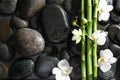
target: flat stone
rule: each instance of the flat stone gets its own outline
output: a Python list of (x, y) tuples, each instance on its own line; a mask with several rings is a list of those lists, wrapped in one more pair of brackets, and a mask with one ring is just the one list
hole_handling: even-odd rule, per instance
[(1, 19), (0, 22), (0, 41), (4, 41), (3, 42), (7, 41), (7, 40), (13, 33), (12, 29), (10, 27), (9, 23), (9, 19), (7, 18), (3, 18), (5, 19)]
[(117, 35), (120, 30), (120, 26), (115, 24), (111, 25), (108, 27), (108, 36), (110, 37), (111, 41), (114, 41), (112, 42), (118, 44)]
[(46, 2), (50, 4), (61, 4), (65, 1), (63, 0), (47, 0)]
[(23, 19), (29, 19), (34, 16), (36, 12), (42, 9), (45, 5), (46, 0), (19, 0), (18, 3), (18, 9), (20, 14)]
[(44, 31), (44, 35), (48, 40), (50, 42), (55, 43), (59, 43), (67, 39), (68, 35), (69, 28), (68, 23), (66, 12), (62, 9), (63, 8), (57, 5), (47, 5), (44, 9), (42, 13), (42, 18), (43, 24), (44, 28), (43, 26)]
[(0, 62), (0, 79), (2, 80), (7, 78), (8, 76), (9, 70), (7, 65), (2, 62)]
[(111, 17), (112, 23), (116, 23), (114, 24), (120, 23), (120, 14), (119, 13), (115, 13), (113, 10), (111, 13)]
[(16, 8), (17, 2), (17, 0), (0, 0), (0, 11), (1, 13), (10, 14), (14, 12)]
[(66, 11), (70, 14), (79, 14), (80, 12), (80, 6), (79, 2), (80, 4), (80, 0), (64, 0), (64, 1), (63, 5)]
[(55, 58), (43, 55), (40, 55), (37, 60), (36, 62), (35, 69), (35, 74), (40, 78), (46, 78), (50, 77), (51, 74), (52, 76), (52, 69), (56, 66), (58, 61), (55, 59)]
[(118, 44), (110, 43), (109, 49), (110, 47), (110, 49), (113, 53), (115, 57), (119, 57), (120, 55), (120, 46)]
[(38, 29), (38, 18), (35, 16), (31, 18), (33, 19), (30, 20), (30, 26), (34, 29)]
[(12, 18), (10, 22), (11, 25), (10, 25), (12, 29), (12, 30), (16, 31), (17, 29), (24, 28), (28, 27), (29, 25), (28, 21), (26, 21), (15, 16), (13, 17)]
[(34, 63), (33, 60), (32, 60), (28, 58), (21, 59), (23, 58), (19, 59), (17, 59), (12, 65), (10, 69), (10, 74), (13, 80), (14, 79), (22, 79), (26, 77), (31, 75), (33, 71), (34, 67)]
[(115, 10), (120, 13), (120, 0), (115, 0)]
[(117, 37), (119, 43), (120, 41), (120, 32), (118, 32)]
[(9, 46), (4, 43), (0, 42), (0, 58), (5, 60), (9, 60), (13, 58), (13, 54), (9, 47), (7, 47)]
[(18, 53), (19, 53), (24, 56), (32, 56), (37, 54), (38, 53), (42, 52), (43, 51), (45, 46), (45, 42), (41, 34), (35, 30), (27, 28), (21, 28), (23, 29), (19, 29), (16, 33), (15, 40), (16, 38), (16, 46)]

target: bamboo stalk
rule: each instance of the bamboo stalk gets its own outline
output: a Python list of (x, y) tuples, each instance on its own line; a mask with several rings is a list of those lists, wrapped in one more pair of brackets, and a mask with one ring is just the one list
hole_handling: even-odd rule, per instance
[(84, 18), (84, 4), (85, 4), (84, 0), (81, 0), (81, 20), (80, 18), (81, 23), (80, 21), (81, 24), (80, 24), (82, 32), (82, 36), (81, 39), (82, 37), (81, 44), (81, 64), (82, 76), (82, 80), (86, 80), (86, 64), (85, 51), (85, 29), (83, 20)]
[[(97, 45), (96, 40), (92, 43), (94, 44), (93, 47), (93, 74), (94, 80), (96, 80), (97, 76)], [(98, 0), (94, 0), (94, 4), (93, 17), (93, 31), (94, 33), (97, 29), (97, 17), (98, 9), (97, 11), (98, 7)]]
[[(92, 73), (93, 75), (92, 70), (92, 46), (91, 48), (92, 44), (92, 42), (88, 37), (87, 39), (87, 72), (88, 80), (93, 80)], [(87, 21), (88, 19), (87, 32), (88, 36), (91, 36), (92, 34), (92, 0), (86, 0), (87, 2)]]

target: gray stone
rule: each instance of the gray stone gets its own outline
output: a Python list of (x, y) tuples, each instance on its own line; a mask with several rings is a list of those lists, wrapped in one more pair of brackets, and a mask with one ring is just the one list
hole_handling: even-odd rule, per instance
[(15, 40), (16, 38), (16, 46), (18, 53), (22, 54), (24, 56), (28, 56), (37, 55), (35, 54), (39, 53), (43, 51), (45, 46), (45, 42), (41, 34), (35, 30), (27, 28), (21, 28), (23, 29), (19, 29), (16, 33)]
[(115, 0), (115, 10), (120, 13), (120, 0)]
[(119, 13), (115, 13), (113, 10), (111, 13), (111, 17), (112, 23), (116, 23), (114, 24), (120, 23), (120, 14)]
[(0, 0), (0, 11), (1, 13), (10, 14), (14, 12), (16, 8), (17, 2), (17, 0)]
[(61, 4), (65, 1), (63, 0), (47, 0), (47, 3), (52, 4)]

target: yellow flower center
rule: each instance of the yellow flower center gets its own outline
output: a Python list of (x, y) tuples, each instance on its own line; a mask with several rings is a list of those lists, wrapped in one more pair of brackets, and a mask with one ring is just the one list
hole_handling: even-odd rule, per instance
[(67, 68), (66, 67), (65, 72), (66, 76), (70, 75), (69, 74), (69, 69)]
[(104, 13), (104, 11), (101, 7), (99, 10), (100, 15), (103, 11)]
[(104, 58), (100, 58), (100, 63), (101, 63), (105, 62)]

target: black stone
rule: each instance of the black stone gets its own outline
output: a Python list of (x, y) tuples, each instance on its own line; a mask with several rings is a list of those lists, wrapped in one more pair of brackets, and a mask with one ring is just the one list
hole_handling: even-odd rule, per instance
[(28, 22), (24, 20), (14, 16), (11, 20), (10, 23), (10, 25), (13, 31), (17, 31), (16, 30), (21, 28), (25, 28), (29, 26)]
[(47, 5), (44, 9), (42, 13), (42, 17), (44, 33), (45, 35), (44, 36), (50, 41), (48, 42), (59, 43), (65, 40), (68, 36), (69, 26), (68, 25), (67, 16), (65, 12), (62, 8), (63, 7), (61, 7), (57, 5)]
[(52, 4), (61, 4), (65, 1), (63, 0), (47, 0), (47, 3)]
[(44, 50), (45, 44), (44, 40), (41, 34), (35, 30), (27, 28), (21, 28), (23, 29), (19, 29), (16, 33), (15, 40), (16, 38), (16, 46), (18, 53), (22, 54), (24, 56), (29, 56), (36, 55), (38, 53), (42, 52)]
[(7, 78), (9, 73), (9, 70), (7, 65), (2, 62), (0, 62), (0, 79), (2, 80)]
[(114, 24), (120, 23), (120, 14), (113, 11), (111, 13), (111, 17), (112, 23), (116, 23)]
[(71, 79), (72, 80), (81, 80), (81, 75), (80, 62), (80, 57), (74, 57), (70, 58), (70, 64), (73, 68), (73, 70), (70, 75)]
[(108, 27), (108, 35), (113, 43), (114, 43), (118, 44), (117, 35), (120, 30), (120, 26), (115, 24), (111, 25)]
[(68, 40), (68, 46), (67, 44), (68, 48), (68, 49), (73, 55), (80, 56), (81, 52), (81, 43), (77, 44), (76, 44), (74, 40), (73, 42), (71, 36)]
[(10, 14), (14, 12), (16, 8), (17, 0), (0, 0), (0, 11), (1, 13)]
[(80, 3), (79, 5), (80, 1), (81, 0), (64, 0), (64, 1), (63, 5), (66, 11), (71, 14), (79, 14), (80, 12)]
[(112, 66), (110, 70), (104, 73), (105, 72), (102, 72), (99, 68), (98, 70), (98, 74), (99, 78), (102, 78), (99, 80), (110, 80), (115, 79), (116, 66), (116, 63), (115, 63), (113, 64), (112, 65)]
[(11, 50), (10, 49), (10, 48), (7, 44), (0, 42), (0, 58), (5, 60), (9, 60), (13, 58), (13, 54)]
[(38, 29), (38, 23), (37, 25), (38, 21), (37, 18), (38, 20), (38, 18), (34, 16), (34, 18), (33, 16), (31, 20), (30, 21), (30, 26), (34, 29)]
[(49, 76), (53, 73), (51, 73), (53, 68), (57, 65), (57, 61), (58, 62), (55, 58), (43, 55), (40, 55), (36, 62), (35, 69), (35, 74), (40, 78), (46, 78), (51, 77)]
[(119, 43), (120, 41), (120, 32), (118, 32), (117, 37)]
[(69, 61), (70, 57), (70, 55), (67, 49), (62, 49), (59, 54), (59, 60), (66, 59)]
[(22, 59), (21, 57), (21, 59), (17, 59), (12, 65), (10, 69), (10, 74), (13, 80), (14, 79), (22, 79), (26, 77), (31, 75), (33, 71), (34, 68), (34, 64), (33, 60), (26, 58)]
[(18, 3), (18, 9), (20, 14), (23, 19), (29, 19), (34, 16), (36, 12), (42, 9), (45, 5), (46, 0), (19, 0)]
[(115, 0), (115, 10), (120, 13), (120, 0)]
[(110, 43), (109, 49), (110, 47), (110, 49), (113, 53), (115, 57), (120, 57), (120, 46), (117, 44)]

